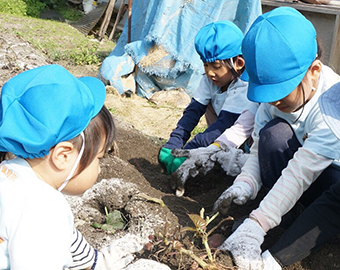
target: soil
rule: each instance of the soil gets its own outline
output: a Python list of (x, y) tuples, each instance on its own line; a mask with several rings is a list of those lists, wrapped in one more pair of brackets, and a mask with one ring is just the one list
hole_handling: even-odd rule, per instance
[[(157, 156), (160, 147), (168, 138), (171, 131), (181, 116), (185, 104), (177, 102), (179, 95), (181, 101), (186, 98), (181, 91), (171, 92), (175, 98), (170, 102), (169, 93), (158, 94), (160, 97), (152, 102), (134, 95), (130, 98), (118, 96), (113, 89), (108, 86), (106, 104), (113, 113), (117, 131), (116, 144), (114, 154), (110, 154), (103, 159), (101, 164), (102, 170), (97, 183), (81, 197), (67, 197), (74, 213), (76, 226), (94, 247), (99, 248), (109, 243), (111, 239), (119, 237), (129, 232), (138, 233), (145, 236), (152, 235), (156, 240), (160, 239), (159, 233), (169, 232), (169, 239), (176, 239), (182, 242), (184, 246), (193, 250), (196, 255), (206, 260), (206, 253), (199, 240), (194, 238), (192, 234), (179, 235), (176, 231), (180, 228), (194, 225), (187, 214), (199, 214), (201, 209), (205, 208), (205, 214), (210, 215), (215, 201), (224, 190), (232, 184), (233, 178), (226, 176), (221, 168), (216, 167), (206, 175), (200, 175), (193, 179), (189, 179), (186, 185), (186, 191), (183, 197), (176, 197), (170, 186), (171, 176), (165, 175), (158, 163)], [(4, 36), (0, 33), (0, 87), (11, 77), (22, 71), (38, 66), (50, 63), (41, 52), (34, 49), (30, 45), (13, 34)], [(302, 261), (284, 269), (308, 270), (340, 269), (340, 242), (336, 239)], [(191, 258), (172, 249), (163, 242), (158, 243), (150, 241), (154, 244), (137, 255), (137, 257), (158, 260), (166, 264), (172, 269), (201, 269)], [(101, 224), (105, 221), (105, 206), (110, 212), (116, 209), (122, 213), (126, 223), (125, 227), (114, 232), (98, 229), (91, 226), (94, 222)], [(244, 206), (232, 205), (229, 214), (236, 221), (241, 219), (257, 206), (264, 194), (262, 190), (257, 199), (248, 203)], [(66, 63), (57, 63), (63, 65), (67, 68), (76, 76), (96, 76), (98, 72), (98, 67), (86, 66), (73, 66)], [(221, 264), (216, 269), (234, 269), (230, 254), (219, 252), (213, 249), (216, 259), (216, 263)], [(280, 237), (283, 229), (277, 228), (268, 233), (263, 246), (263, 250), (267, 248)], [(233, 221), (226, 221), (214, 231), (226, 238), (231, 232)], [(209, 225), (208, 230), (214, 227), (223, 218), (219, 216)], [(154, 200), (159, 198), (164, 202), (164, 206)]]

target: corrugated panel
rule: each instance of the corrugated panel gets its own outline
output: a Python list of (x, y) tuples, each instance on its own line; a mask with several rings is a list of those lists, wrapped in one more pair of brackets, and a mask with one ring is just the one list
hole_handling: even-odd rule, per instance
[(109, 3), (103, 3), (99, 5), (95, 8), (95, 9), (84, 15), (79, 21), (71, 23), (71, 27), (72, 26), (85, 35), (88, 35), (89, 33), (94, 27), (98, 22), (103, 15), (105, 11), (108, 4)]

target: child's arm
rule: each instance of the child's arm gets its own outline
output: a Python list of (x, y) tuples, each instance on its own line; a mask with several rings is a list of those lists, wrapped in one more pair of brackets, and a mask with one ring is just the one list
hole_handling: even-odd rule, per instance
[(289, 211), (296, 203), (303, 193), (319, 176), (332, 162), (333, 160), (317, 154), (311, 150), (301, 147), (295, 154), (292, 160), (288, 164), (288, 165), (282, 172), (281, 176), (270, 191), (261, 202), (259, 207), (250, 214), (258, 220), (265, 231), (275, 227), (281, 222), (281, 217)]
[(69, 267), (70, 270), (91, 269), (95, 261), (96, 257), (96, 252), (94, 248), (89, 244), (80, 232), (76, 229), (74, 229), (73, 238), (72, 240), (71, 251), (73, 262)]
[(179, 121), (175, 130), (171, 133), (170, 138), (166, 144), (160, 149), (158, 156), (159, 163), (164, 167), (166, 174), (170, 174), (177, 170), (177, 169), (183, 162), (186, 158), (174, 158), (171, 154), (171, 149), (182, 148), (189, 138), (190, 138), (191, 132), (197, 124), (202, 116), (206, 110), (206, 106), (197, 101), (193, 98), (191, 102), (185, 110), (182, 117)]
[(232, 147), (238, 147), (242, 145), (248, 137), (250, 137), (254, 127), (254, 122), (255, 116), (251, 111), (247, 110), (246, 110), (244, 111), (243, 111), (234, 124), (234, 125), (224, 131), (215, 141), (219, 142), (223, 142), (226, 145)]
[(230, 206), (231, 202), (241, 205), (246, 203), (250, 199), (254, 199), (257, 195), (262, 186), (260, 174), (260, 170), (258, 160), (258, 137), (254, 135), (254, 142), (250, 150), (250, 153), (247, 160), (242, 168), (240, 173), (235, 180), (232, 186), (222, 193), (222, 194), (217, 200), (214, 205), (214, 210), (217, 211), (217, 210), (223, 214), (227, 213)]
[(182, 148), (190, 137), (192, 130), (195, 128), (203, 114), (204, 114), (206, 110), (206, 106), (197, 101), (193, 97), (191, 102), (184, 111), (183, 115), (179, 121), (175, 130), (170, 134), (170, 138), (164, 146), (166, 148), (172, 149), (177, 148)]
[(213, 143), (217, 137), (221, 135), (226, 129), (231, 127), (234, 123), (237, 118), (238, 118), (239, 114), (232, 113), (227, 111), (221, 111), (217, 120), (212, 124), (202, 133), (197, 134), (190, 142), (186, 144), (184, 148), (187, 149), (192, 149), (202, 147), (206, 147)]

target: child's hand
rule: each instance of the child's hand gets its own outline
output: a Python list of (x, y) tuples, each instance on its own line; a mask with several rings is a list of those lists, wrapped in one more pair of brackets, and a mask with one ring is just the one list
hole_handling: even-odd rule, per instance
[(171, 153), (171, 149), (163, 147), (162, 147), (159, 152), (158, 156), (158, 160), (160, 164), (163, 168), (166, 174), (170, 175), (171, 168), (174, 158)]
[(243, 205), (244, 204), (251, 198), (252, 194), (252, 189), (250, 185), (246, 182), (241, 181), (237, 182), (236, 182), (226, 190), (222, 193), (222, 194), (217, 200), (214, 205), (214, 212), (219, 212), (224, 216), (226, 215), (229, 209), (232, 202), (233, 202), (239, 205)]
[(199, 147), (201, 148), (186, 150), (188, 149), (173, 149), (171, 153), (176, 158), (184, 157), (186, 159), (173, 174), (174, 179), (173, 180), (173, 184), (172, 188), (176, 190), (176, 195), (181, 197), (184, 193), (184, 187), (185, 183), (189, 177), (189, 176), (193, 177), (197, 176), (200, 172), (205, 174), (211, 170), (214, 166), (215, 162), (211, 161), (209, 157), (221, 149), (216, 145), (213, 144), (207, 147)]
[(261, 253), (261, 245), (264, 241), (264, 237), (266, 234), (262, 228), (257, 221), (247, 218), (237, 229), (218, 249), (231, 251), (234, 260), (239, 269), (263, 270), (264, 265), (262, 260)]
[(227, 175), (234, 176), (240, 174), (242, 168), (249, 156), (249, 154), (244, 153), (242, 150), (235, 148), (230, 147), (222, 143), (221, 144), (220, 143), (221, 147), (222, 150), (217, 152), (213, 155), (211, 157), (212, 160), (218, 162), (226, 173)]
[(135, 258), (134, 253), (138, 252), (143, 249), (143, 248), (146, 243), (148, 241), (136, 235), (128, 234), (123, 237), (112, 241), (109, 246), (103, 248), (98, 252), (98, 256), (97, 263), (94, 270), (137, 270), (148, 269), (170, 270), (170, 268), (165, 265), (152, 260), (144, 259), (140, 259), (133, 263), (132, 262)]
[(109, 246), (102, 248), (98, 253), (98, 257), (97, 264), (94, 270), (119, 270), (124, 268), (131, 263), (135, 259), (133, 254), (143, 249), (146, 242), (145, 240), (135, 235), (128, 234), (123, 237), (112, 241)]
[(159, 152), (158, 159), (159, 162), (162, 166), (164, 168), (165, 172), (167, 175), (171, 174), (177, 170), (185, 160), (186, 159), (185, 157), (175, 158), (171, 153), (172, 149), (167, 149), (169, 148), (162, 147)]

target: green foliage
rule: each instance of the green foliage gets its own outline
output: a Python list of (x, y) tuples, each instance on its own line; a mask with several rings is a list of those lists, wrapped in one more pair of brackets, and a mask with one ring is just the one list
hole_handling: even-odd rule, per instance
[[(105, 39), (99, 42), (91, 36), (85, 36), (77, 30), (69, 25), (70, 24), (54, 21), (13, 15), (1, 14), (0, 17), (0, 25), (4, 22), (6, 22), (6, 29), (2, 29), (2, 31), (8, 31), (14, 33), (23, 40), (29, 42), (32, 46), (41, 51), (52, 61), (66, 61), (77, 65), (98, 64), (111, 52), (115, 45), (115, 43)], [(8, 24), (8, 21), (13, 22), (13, 24)]]
[(76, 9), (71, 8), (67, 5), (66, 0), (0, 0), (0, 12), (3, 13), (14, 15), (27, 16), (32, 17), (39, 18), (41, 12), (42, 12), (46, 9), (53, 9), (59, 11), (63, 17), (67, 20), (72, 21), (76, 21), (80, 19), (82, 15), (81, 11)]
[(114, 212), (108, 213), (108, 211), (106, 207), (105, 206), (106, 220), (104, 224), (94, 223), (90, 225), (93, 227), (99, 229), (101, 229), (109, 233), (115, 233), (115, 231), (119, 229), (123, 229), (125, 225), (125, 222), (120, 211), (116, 210), (112, 211)]
[(74, 21), (78, 21), (82, 16), (82, 12), (80, 10), (68, 8), (65, 4), (65, 8), (64, 6), (58, 7), (57, 11), (58, 10), (65, 20)]
[(26, 3), (22, 0), (0, 0), (0, 12), (14, 15), (19, 15), (23, 16), (27, 15), (27, 7)]
[(208, 126), (199, 127), (201, 126), (196, 126), (193, 130), (191, 134), (191, 136), (194, 136), (200, 133), (203, 133), (207, 127)]
[(92, 64), (98, 64), (100, 63), (100, 59), (99, 58), (96, 54), (97, 48), (98, 46), (93, 45), (92, 47), (82, 47), (74, 52), (73, 51), (70, 55), (70, 58), (78, 65), (82, 65), (87, 64), (91, 65)]
[(117, 109), (116, 109), (112, 107), (110, 107), (109, 110), (112, 114), (117, 115)]
[(41, 12), (45, 9), (46, 5), (40, 1), (38, 0), (24, 0), (22, 1), (26, 2), (27, 10), (26, 12), (27, 16), (38, 18)]

